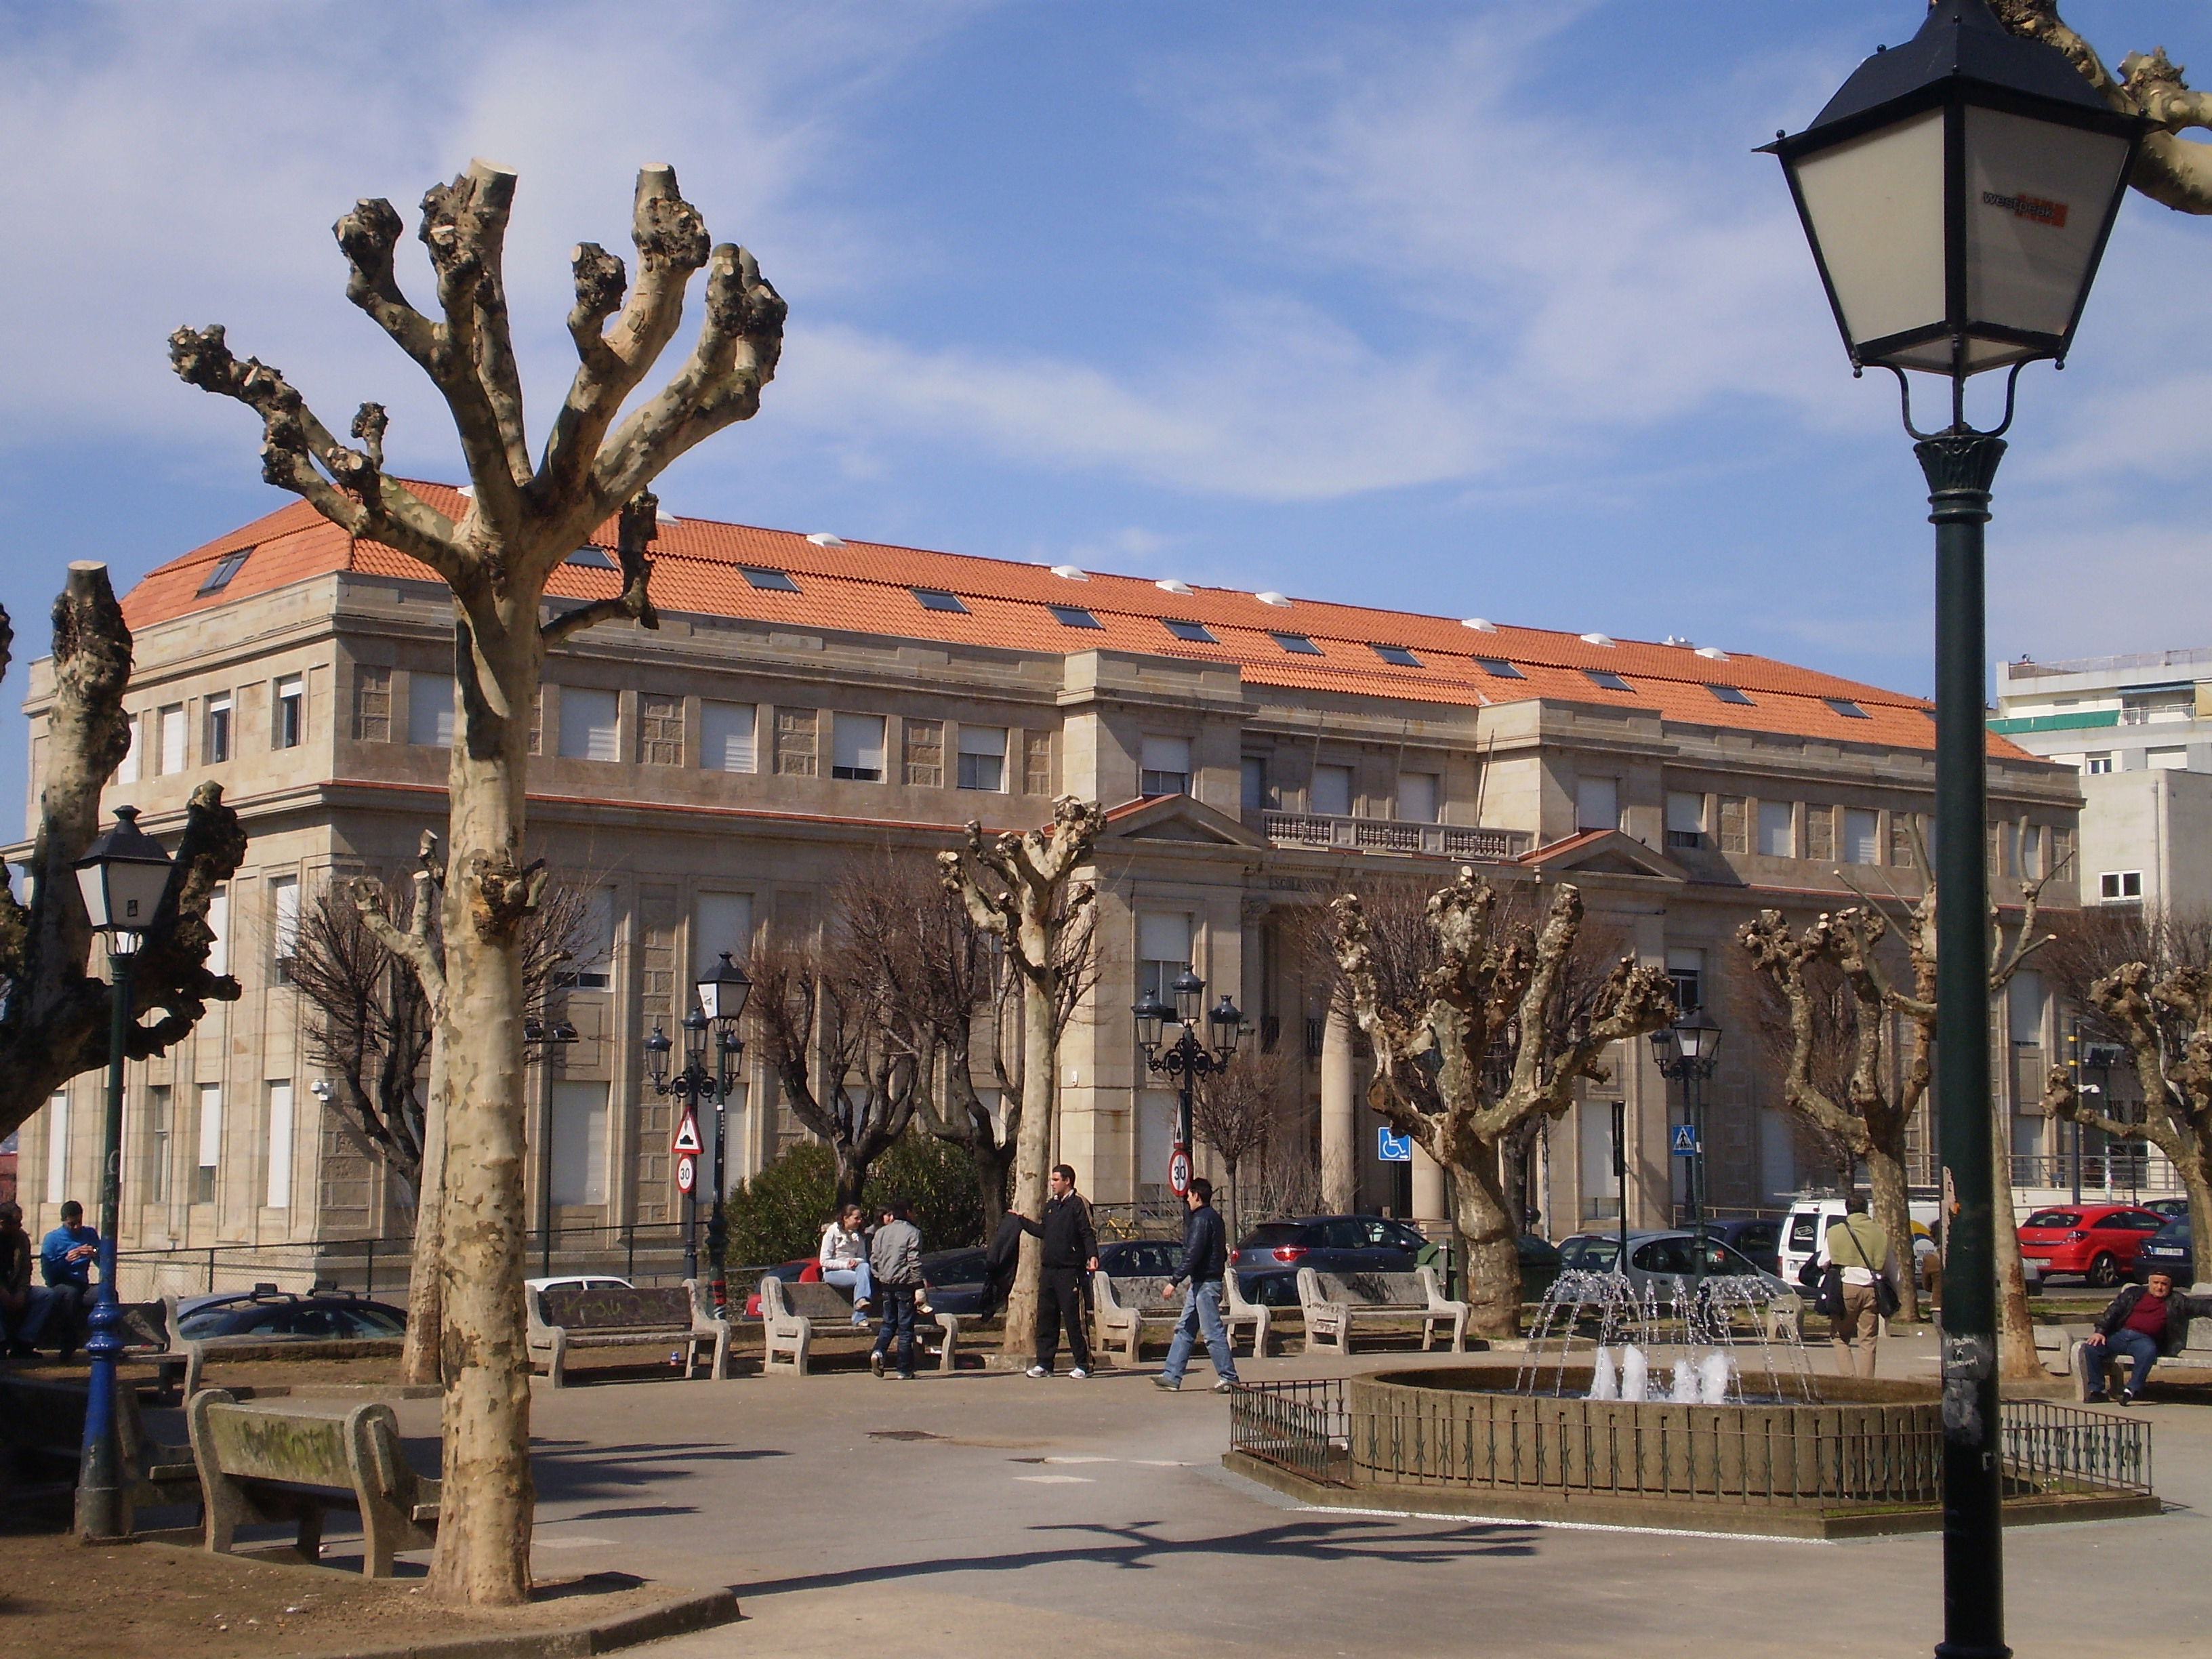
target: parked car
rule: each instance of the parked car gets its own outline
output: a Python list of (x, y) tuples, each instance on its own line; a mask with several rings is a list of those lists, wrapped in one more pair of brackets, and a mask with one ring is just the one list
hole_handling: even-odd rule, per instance
[[(809, 1256), (786, 1261), (769, 1267), (762, 1274), (763, 1279), (774, 1278), (788, 1283), (805, 1279), (819, 1281), (819, 1265), (817, 1257)], [(748, 1294), (742, 1317), (757, 1321), (762, 1317), (760, 1290), (757, 1287)]]
[[(1639, 1291), (1650, 1285), (1663, 1293), (1672, 1290), (1673, 1280), (1694, 1277), (1696, 1263), (1696, 1237), (1693, 1230), (1631, 1230), (1628, 1235), (1628, 1278), (1632, 1287)], [(1562, 1243), (1560, 1253), (1563, 1269), (1603, 1273), (1616, 1270), (1622, 1241), (1618, 1232), (1578, 1234)], [(1709, 1236), (1705, 1246), (1705, 1277), (1753, 1278), (1768, 1295), (1781, 1295), (1791, 1290), (1778, 1275), (1768, 1273), (1728, 1243)]]
[(963, 1248), (925, 1253), (920, 1259), (928, 1305), (936, 1312), (975, 1317), (987, 1316), (993, 1310), (993, 1299), (988, 1275), (987, 1252), (981, 1248)]
[(2169, 1219), (2142, 1244), (2136, 1259), (2131, 1275), (2140, 1284), (2154, 1267), (2172, 1273), (2177, 1284), (2187, 1286), (2193, 1279), (2192, 1231), (2190, 1219), (2185, 1212), (2179, 1217)]
[(1173, 1239), (1117, 1240), (1100, 1244), (1098, 1254), (1100, 1269), (1115, 1277), (1169, 1277), (1179, 1271), (1184, 1255), (1181, 1241)]
[[(1348, 1215), (1301, 1218), (1262, 1223), (1248, 1234), (1231, 1259), (1246, 1298), (1271, 1307), (1297, 1305), (1296, 1274), (1304, 1267), (1323, 1272), (1411, 1272), (1431, 1242), (1411, 1224), (1389, 1218)], [(1524, 1300), (1538, 1299), (1559, 1270), (1558, 1253), (1546, 1239), (1525, 1234), (1517, 1241)]]
[(2189, 1201), (2186, 1197), (2171, 1197), (2144, 1201), (2141, 1206), (2169, 1220), (2178, 1218), (2186, 1218), (2189, 1214)]
[(2080, 1275), (2099, 1289), (2112, 1286), (2133, 1272), (2138, 1254), (2148, 1239), (2166, 1224), (2166, 1218), (2142, 1206), (2086, 1203), (2081, 1206), (2053, 1206), (2033, 1212), (2020, 1226), (2017, 1233), (2023, 1258), (2038, 1261), (2045, 1274)]
[(615, 1275), (583, 1273), (529, 1278), (525, 1280), (526, 1291), (534, 1294), (554, 1289), (630, 1289), (635, 1287), (626, 1279)]
[(1706, 1224), (1707, 1237), (1721, 1239), (1765, 1271), (1780, 1277), (1779, 1253), (1784, 1222), (1776, 1218), (1715, 1219)]
[(214, 1293), (189, 1298), (179, 1304), (179, 1336), (189, 1339), (247, 1336), (271, 1340), (335, 1340), (398, 1338), (404, 1335), (406, 1317), (404, 1310), (344, 1291), (283, 1292), (266, 1286), (246, 1291)]

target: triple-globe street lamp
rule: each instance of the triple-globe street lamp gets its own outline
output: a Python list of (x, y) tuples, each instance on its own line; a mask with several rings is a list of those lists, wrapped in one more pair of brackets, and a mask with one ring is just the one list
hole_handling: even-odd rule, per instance
[(1707, 1269), (1707, 1247), (1704, 1085), (1714, 1073), (1723, 1030), (1700, 1006), (1648, 1035), (1662, 1077), (1683, 1084), (1685, 1119), (1690, 1145), (1685, 1152), (1686, 1190), (1695, 1237), (1693, 1279), (1700, 1287)]
[(106, 940), (111, 967), (111, 1024), (108, 1075), (103, 1121), (97, 1279), (88, 1315), (89, 1333), (85, 1345), (89, 1370), (83, 1442), (75, 1508), (76, 1530), (84, 1539), (119, 1536), (122, 1455), (115, 1406), (117, 1364), (125, 1344), (117, 1327), (122, 1315), (115, 1285), (116, 1238), (118, 1228), (125, 1067), (131, 1012), (132, 966), (167, 890), (173, 864), (159, 842), (137, 828), (136, 807), (115, 808), (116, 823), (94, 840), (74, 866), (92, 930)]
[[(726, 1224), (723, 1205), (726, 1195), (726, 1102), (738, 1085), (737, 1071), (744, 1047), (736, 1032), (752, 986), (749, 977), (734, 964), (731, 952), (722, 952), (716, 968), (694, 982), (697, 1003), (681, 1020), (685, 1065), (672, 1076), (668, 1067), (674, 1043), (658, 1025), (644, 1043), (653, 1091), (678, 1099), (682, 1114), (676, 1146), (678, 1182), (684, 1200), (685, 1272), (696, 1284), (698, 1275), (696, 1224), (696, 1111), (701, 1105), (713, 1105), (714, 1115), (712, 1171), (714, 1200), (708, 1218), (708, 1254), (714, 1270), (712, 1291), (716, 1307), (726, 1306)], [(712, 1073), (705, 1066), (711, 1034), (716, 1059)]]
[[(1945, 1206), (1946, 1297), (1943, 1310), (1945, 1637), (1935, 1651), (1946, 1659), (2006, 1659), (2003, 1631), (1989, 1001), (1985, 796), (1984, 530), (2020, 370), (2030, 362), (2066, 359), (2148, 122), (2112, 110), (2056, 47), (2010, 34), (1981, 0), (1936, 0), (1912, 41), (1865, 59), (1807, 130), (1765, 147), (1780, 159), (1856, 374), (1873, 366), (1897, 374), (1936, 527), (1936, 737), (1937, 1025), (1935, 1094)], [(1931, 433), (1913, 425), (1907, 370), (1948, 379), (1951, 423)], [(2008, 371), (2002, 420), (1979, 431), (1965, 418), (1966, 380), (1998, 368)]]
[[(1210, 1045), (1198, 1036), (1206, 983), (1188, 965), (1169, 988), (1174, 1005), (1164, 1001), (1157, 990), (1147, 990), (1133, 1009), (1147, 1069), (1179, 1079), (1179, 1100), (1176, 1140), (1171, 1158), (1169, 1185), (1179, 1198), (1187, 1192), (1190, 1177), (1194, 1090), (1197, 1078), (1223, 1072), (1234, 1059), (1243, 1027), (1243, 1017), (1226, 992), (1203, 1018), (1214, 1039)], [(1164, 1033), (1170, 1025), (1179, 1029), (1171, 1040)]]
[[(553, 1084), (546, 1083), (544, 1132), (540, 1138), (541, 1276), (550, 1277), (554, 1230), (554, 1122)], [(574, 1024), (564, 1018), (549, 1023), (535, 1014), (526, 1017), (523, 1039), (526, 1050), (536, 1050), (550, 1069), (555, 1056), (580, 1040)]]

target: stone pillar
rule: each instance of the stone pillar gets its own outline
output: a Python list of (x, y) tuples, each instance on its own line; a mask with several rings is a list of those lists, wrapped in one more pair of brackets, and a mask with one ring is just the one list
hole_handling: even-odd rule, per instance
[(1411, 1219), (1432, 1240), (1448, 1236), (1449, 1223), (1447, 1209), (1443, 1170), (1417, 1141), (1413, 1149)]
[(1357, 1107), (1354, 1081), (1353, 1025), (1348, 1012), (1332, 1002), (1325, 1022), (1320, 1066), (1322, 1203), (1325, 1212), (1347, 1214), (1358, 1209)]

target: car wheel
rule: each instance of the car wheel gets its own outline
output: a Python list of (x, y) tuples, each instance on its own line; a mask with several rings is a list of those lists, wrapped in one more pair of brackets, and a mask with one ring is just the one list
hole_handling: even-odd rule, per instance
[(2099, 1252), (2090, 1262), (2087, 1275), (2087, 1282), (2092, 1286), (2101, 1289), (2111, 1287), (2118, 1283), (2119, 1276), (2116, 1258), (2110, 1252)]

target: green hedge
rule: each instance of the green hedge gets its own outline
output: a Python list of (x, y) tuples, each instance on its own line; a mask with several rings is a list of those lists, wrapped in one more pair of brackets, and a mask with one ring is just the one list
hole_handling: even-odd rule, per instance
[[(815, 1254), (834, 1204), (836, 1161), (829, 1146), (808, 1140), (793, 1146), (731, 1194), (726, 1212), (728, 1261), (733, 1266), (763, 1266)], [(873, 1205), (896, 1194), (908, 1198), (926, 1250), (973, 1246), (983, 1242), (972, 1164), (963, 1152), (923, 1132), (909, 1131), (878, 1160), (865, 1187), (865, 1200)]]

